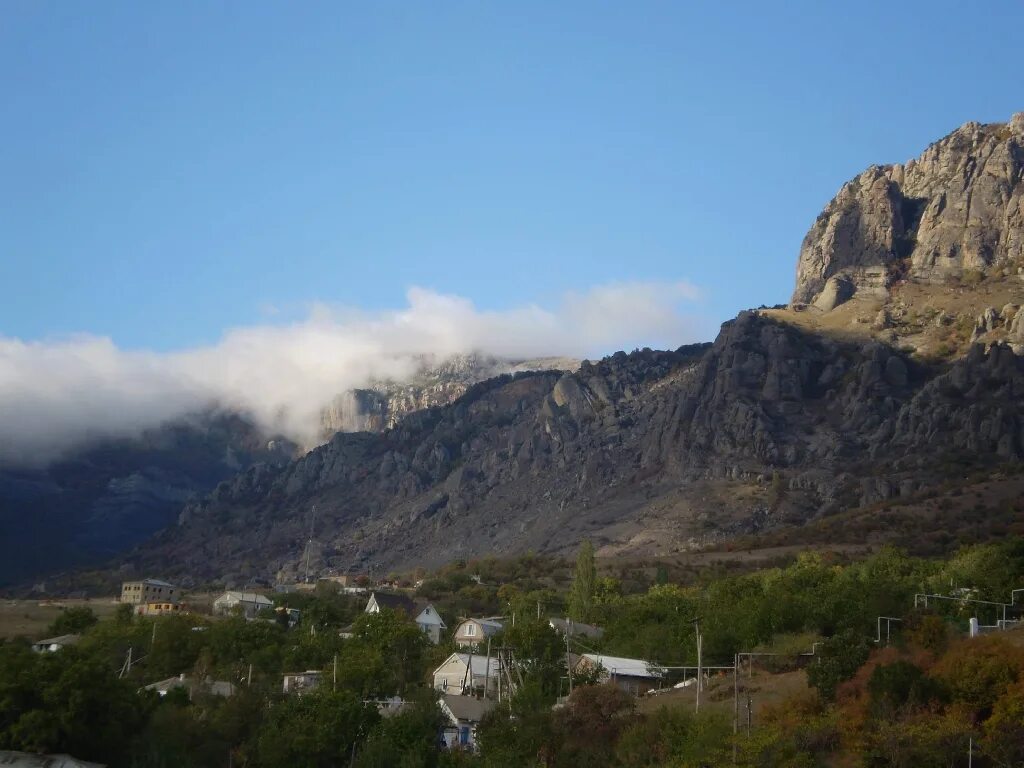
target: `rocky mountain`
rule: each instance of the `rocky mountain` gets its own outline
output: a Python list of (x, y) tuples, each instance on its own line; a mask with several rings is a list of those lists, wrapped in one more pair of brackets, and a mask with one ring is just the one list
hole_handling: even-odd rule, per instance
[(1024, 111), (1005, 124), (968, 123), (932, 145), (918, 158), (902, 165), (873, 166), (846, 184), (820, 215), (802, 243), (793, 302), (814, 303), (826, 312), (861, 291), (883, 297), (892, 284), (903, 279), (940, 285), (951, 279), (972, 279), (980, 273), (995, 270), (1014, 275), (1024, 271)]
[(157, 570), (186, 582), (294, 577), (305, 547), (312, 506), (317, 508), (312, 559), (316, 568), (408, 568), (490, 553), (567, 552), (585, 536), (597, 540), (604, 554), (661, 555), (695, 550), (745, 534), (795, 526), (929, 491), (974, 468), (1018, 468), (1024, 452), (1024, 362), (1016, 345), (1024, 284), (1018, 276), (1022, 240), (1021, 179), (1024, 115), (1004, 125), (965, 125), (906, 165), (871, 169), (845, 185), (810, 229), (800, 253), (793, 305), (745, 312), (724, 325), (715, 343), (662, 352), (620, 353), (572, 372), (548, 371), (504, 375), (470, 387), (453, 403), (412, 413), (381, 433), (337, 434), (329, 443), (284, 466), (255, 466), (185, 508), (174, 526), (131, 555), (126, 570)]
[[(104, 561), (131, 548), (176, 521), (184, 504), (213, 490), (220, 483), (257, 464), (281, 465), (306, 451), (282, 437), (267, 436), (245, 415), (222, 409), (213, 409), (148, 430), (137, 438), (100, 440), (84, 447), (43, 468), (0, 467), (0, 538), (6, 546), (0, 565), (0, 585), (32, 579)], [(500, 374), (537, 368), (577, 369), (580, 361), (568, 359), (510, 360), (478, 354), (442, 360), (423, 359), (418, 374), (407, 382), (374, 381), (366, 388), (343, 393), (323, 411), (323, 442), (339, 431), (380, 431), (392, 427), (408, 413), (453, 402), (474, 383)]]
[(503, 374), (533, 370), (577, 370), (580, 364), (579, 360), (567, 358), (547, 358), (524, 360), (515, 360), (477, 353), (455, 356), (439, 361), (423, 357), (416, 375), (406, 381), (383, 380), (370, 382), (367, 387), (348, 391), (339, 395), (323, 410), (321, 435), (325, 441), (337, 432), (380, 431), (394, 427), (404, 416), (416, 411), (448, 404), (464, 394), (474, 384)]

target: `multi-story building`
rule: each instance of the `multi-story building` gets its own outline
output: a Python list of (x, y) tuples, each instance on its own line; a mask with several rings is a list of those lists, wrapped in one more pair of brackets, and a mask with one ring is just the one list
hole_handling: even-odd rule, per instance
[(122, 587), (121, 602), (136, 605), (154, 603), (169, 603), (176, 604), (179, 599), (180, 590), (175, 586), (165, 581), (154, 579), (145, 579), (140, 581), (123, 582)]

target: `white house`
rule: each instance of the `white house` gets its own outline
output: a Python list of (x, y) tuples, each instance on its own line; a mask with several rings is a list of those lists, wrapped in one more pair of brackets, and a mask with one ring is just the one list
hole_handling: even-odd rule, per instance
[(235, 685), (227, 681), (217, 681), (207, 676), (204, 680), (198, 680), (183, 674), (145, 686), (144, 690), (154, 691), (161, 697), (166, 696), (170, 691), (180, 688), (186, 688), (190, 700), (196, 692), (205, 693), (226, 698), (235, 694), (237, 689)]
[(323, 675), (321, 670), (309, 670), (299, 673), (288, 673), (283, 675), (283, 693), (288, 694), (300, 695), (314, 690), (321, 684)]
[(599, 639), (603, 636), (604, 632), (602, 628), (569, 619), (554, 617), (549, 618), (549, 626), (562, 636), (579, 637), (583, 637), (593, 639)]
[(612, 682), (625, 692), (637, 695), (658, 686), (667, 671), (643, 660), (587, 653), (581, 656), (575, 666), (574, 671), (581, 673), (597, 671), (601, 682)]
[(32, 645), (32, 649), (37, 652), (54, 652), (60, 650), (65, 647), (76, 644), (82, 637), (76, 634), (67, 634), (38, 641)]
[(417, 603), (406, 594), (374, 592), (370, 595), (365, 609), (365, 613), (378, 613), (383, 609), (388, 609), (402, 614), (412, 619), (434, 644), (439, 644), (441, 636), (441, 631), (447, 628), (440, 616), (431, 604), (427, 604), (417, 613)]
[(213, 608), (215, 613), (224, 615), (234, 613), (239, 607), (246, 618), (255, 618), (262, 610), (273, 607), (273, 601), (261, 594), (249, 592), (228, 591), (213, 601)]
[(450, 655), (433, 673), (433, 686), (436, 690), (453, 695), (463, 695), (486, 689), (489, 694), (497, 694), (499, 668), (497, 659), (478, 654), (457, 652)]
[(447, 628), (443, 620), (431, 604), (427, 604), (415, 618), (415, 622), (428, 637), (433, 644), (438, 644), (441, 639), (441, 632)]
[(483, 717), (495, 707), (495, 701), (464, 696), (441, 695), (438, 704), (445, 722), (441, 730), (441, 740), (446, 749), (460, 749), (476, 751), (476, 730)]
[(487, 638), (501, 632), (503, 628), (502, 617), (488, 617), (486, 618), (470, 618), (463, 621), (456, 627), (453, 638), (457, 646), (465, 648), (479, 648), (486, 643)]

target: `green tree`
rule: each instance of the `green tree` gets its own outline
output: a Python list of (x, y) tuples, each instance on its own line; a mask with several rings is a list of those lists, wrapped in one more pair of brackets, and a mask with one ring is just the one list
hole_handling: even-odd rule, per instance
[(374, 707), (364, 705), (358, 696), (348, 691), (332, 692), (324, 688), (306, 695), (288, 697), (271, 706), (257, 744), (255, 764), (261, 768), (291, 768), (298, 765), (307, 768), (332, 768), (349, 763), (356, 747), (369, 733), (380, 719)]
[(823, 701), (831, 701), (835, 699), (836, 691), (840, 683), (851, 678), (868, 658), (869, 652), (867, 642), (854, 633), (846, 633), (830, 638), (822, 643), (813, 662), (807, 669), (808, 686), (816, 689)]
[(585, 540), (580, 547), (577, 557), (574, 576), (569, 595), (569, 616), (576, 620), (585, 622), (590, 619), (593, 606), (595, 587), (597, 578), (593, 544), (589, 540)]
[(61, 612), (49, 627), (48, 632), (53, 635), (74, 634), (79, 634), (96, 624), (98, 620), (91, 608), (83, 606), (69, 608)]

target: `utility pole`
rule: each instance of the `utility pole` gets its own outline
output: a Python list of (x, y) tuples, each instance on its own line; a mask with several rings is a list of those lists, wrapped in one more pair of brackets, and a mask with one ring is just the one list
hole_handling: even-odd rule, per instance
[(488, 635), (487, 642), (487, 656), (485, 668), (484, 689), (484, 698), (489, 700), (489, 688), (491, 653), (491, 637)]
[(739, 654), (734, 654), (734, 698), (733, 747), (733, 763), (735, 766), (737, 759), (737, 746), (739, 718), (738, 685), (738, 674)]
[(157, 628), (157, 624), (155, 618), (154, 618), (152, 630), (151, 641), (151, 653), (155, 645), (155, 641)]
[(337, 687), (337, 654), (334, 654), (333, 661), (333, 690), (336, 691)]
[(247, 687), (251, 688), (252, 671), (253, 667), (252, 663), (250, 663), (248, 668), (247, 681)]
[(747, 733), (747, 738), (749, 739), (751, 733), (752, 715), (752, 702), (750, 694), (748, 692), (746, 701), (747, 719), (746, 723)]
[(693, 620), (695, 626), (697, 657), (696, 703), (695, 712), (699, 713), (700, 703), (700, 697), (702, 686), (702, 639), (699, 626), (699, 617)]

